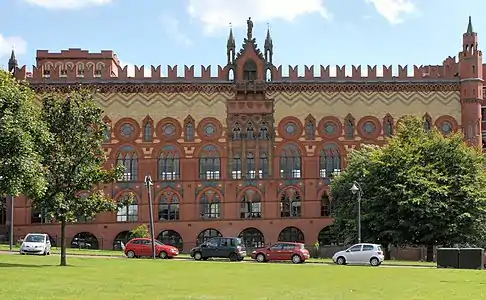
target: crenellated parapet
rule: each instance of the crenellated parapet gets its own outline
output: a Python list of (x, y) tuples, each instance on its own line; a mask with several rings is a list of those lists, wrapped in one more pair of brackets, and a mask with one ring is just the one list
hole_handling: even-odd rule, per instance
[[(134, 66), (134, 72), (130, 73), (129, 66), (112, 65), (101, 62), (86, 63), (82, 65), (68, 62), (63, 64), (59, 63), (38, 64), (29, 71), (26, 66), (15, 68), (14, 72), (17, 79), (24, 80), (34, 83), (50, 83), (97, 82), (101, 83), (144, 82), (222, 82), (233, 82), (229, 75), (231, 67), (218, 65), (215, 69), (210, 66), (202, 66), (196, 76), (196, 66), (169, 66), (165, 69), (161, 66)], [(425, 66), (421, 65), (405, 66), (359, 66), (323, 66), (287, 66), (270, 66), (266, 78), (267, 82), (339, 82), (408, 81), (435, 81), (455, 79), (458, 75), (458, 64), (453, 57), (449, 57), (440, 65), (431, 65)]]

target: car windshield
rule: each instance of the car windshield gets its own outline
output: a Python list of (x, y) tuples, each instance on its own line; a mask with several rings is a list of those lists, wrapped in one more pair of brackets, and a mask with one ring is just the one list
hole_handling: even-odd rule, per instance
[(160, 245), (160, 246), (165, 245), (163, 243), (158, 240), (155, 240), (155, 244)]
[(300, 249), (304, 250), (305, 249), (305, 245), (304, 244), (300, 244)]
[(45, 236), (43, 235), (28, 235), (24, 240), (24, 242), (37, 243), (41, 243), (45, 242)]

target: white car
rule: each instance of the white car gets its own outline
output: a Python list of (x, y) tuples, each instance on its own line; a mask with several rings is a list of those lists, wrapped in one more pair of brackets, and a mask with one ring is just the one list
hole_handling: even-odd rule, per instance
[(22, 244), (20, 248), (20, 254), (23, 255), (27, 254), (44, 255), (50, 255), (51, 249), (51, 244), (50, 239), (48, 234), (38, 233), (29, 233), (23, 240)]
[(369, 264), (372, 266), (379, 266), (384, 260), (384, 254), (380, 245), (376, 244), (360, 243), (362, 244), (356, 244), (352, 246), (345, 250), (341, 251), (335, 253), (332, 258), (333, 262), (339, 265), (354, 264)]

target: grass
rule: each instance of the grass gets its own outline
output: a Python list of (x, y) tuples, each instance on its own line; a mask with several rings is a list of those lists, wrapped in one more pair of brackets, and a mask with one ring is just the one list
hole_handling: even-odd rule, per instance
[(0, 255), (0, 299), (18, 300), (29, 299), (43, 300), (76, 299), (106, 299), (129, 300), (140, 298), (172, 300), (179, 299), (216, 299), (227, 300), (270, 299), (287, 300), (301, 299), (352, 300), (385, 299), (389, 300), (400, 299), (413, 300), (426, 299), (482, 299), (486, 296), (485, 271), (455, 270), (426, 268), (360, 267), (311, 264), (297, 265), (287, 264), (227, 263), (214, 261), (200, 262), (179, 260), (113, 259), (68, 257), (69, 267), (58, 267), (59, 257), (52, 257), (9, 255)]

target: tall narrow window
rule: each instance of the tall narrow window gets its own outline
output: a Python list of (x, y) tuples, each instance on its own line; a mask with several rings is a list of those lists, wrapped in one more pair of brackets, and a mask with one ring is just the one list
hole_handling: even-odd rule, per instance
[(180, 207), (179, 198), (175, 193), (170, 191), (163, 193), (160, 199), (158, 211), (159, 220), (164, 221), (179, 220)]
[(172, 145), (167, 145), (163, 147), (158, 159), (158, 169), (159, 179), (164, 180), (175, 180), (180, 178), (180, 157), (178, 149)]
[(187, 142), (193, 142), (195, 138), (195, 120), (190, 116), (188, 116), (184, 121), (184, 140)]
[(246, 139), (249, 140), (253, 140), (255, 139), (255, 135), (253, 126), (252, 122), (249, 122), (247, 126), (246, 133)]
[(252, 60), (250, 59), (246, 61), (243, 67), (244, 71), (244, 80), (249, 81), (253, 81), (257, 79), (257, 66), (255, 62)]
[(211, 145), (207, 145), (203, 147), (203, 148), (200, 154), (199, 163), (199, 175), (200, 179), (213, 180), (220, 179), (221, 165), (220, 151), (215, 146)]
[(117, 156), (117, 166), (124, 166), (124, 174), (121, 180), (124, 181), (136, 181), (138, 178), (138, 159), (137, 154), (135, 150), (132, 146), (123, 146)]
[(300, 217), (301, 215), (301, 197), (298, 191), (292, 188), (285, 189), (281, 196), (281, 204), (280, 202), (281, 216), (282, 218), (289, 217)]
[(200, 215), (201, 219), (219, 219), (221, 216), (221, 200), (219, 196), (215, 191), (211, 190), (207, 190), (200, 196)]
[(241, 158), (239, 154), (235, 154), (232, 160), (232, 179), (241, 179), (242, 177), (242, 163)]
[(344, 121), (345, 127), (345, 137), (348, 139), (354, 139), (355, 131), (355, 119), (350, 115), (348, 115), (345, 119), (345, 123)]
[(321, 152), (319, 164), (319, 173), (321, 178), (331, 177), (333, 174), (340, 173), (341, 169), (341, 155), (338, 147), (334, 144), (327, 144)]
[(261, 140), (268, 140), (270, 138), (267, 125), (263, 120), (260, 124), (259, 129), (258, 138)]
[(331, 210), (331, 202), (328, 194), (325, 191), (321, 197), (321, 217), (327, 217), (331, 216), (332, 211)]
[(383, 129), (385, 137), (391, 137), (394, 133), (393, 122), (393, 118), (389, 114), (384, 118), (383, 123)]
[(144, 126), (143, 141), (146, 142), (152, 142), (153, 138), (153, 128), (151, 123), (150, 122), (146, 122)]
[(232, 136), (232, 140), (236, 141), (241, 140), (241, 128), (238, 122), (236, 122), (233, 127)]
[(285, 178), (289, 179), (294, 178), (301, 178), (301, 174), (302, 170), (301, 165), (301, 153), (298, 147), (294, 144), (289, 144), (284, 146), (280, 154), (280, 174), (281, 178)]
[(431, 118), (427, 113), (424, 117), (424, 127), (425, 131), (429, 132), (431, 130), (432, 126), (432, 122)]
[(260, 162), (259, 169), (260, 167), (259, 173), (261, 174), (261, 178), (268, 178), (269, 176), (269, 162), (267, 154), (264, 152), (260, 152)]
[(316, 132), (315, 120), (313, 116), (312, 115), (308, 115), (305, 121), (306, 122), (305, 129), (305, 135), (307, 140), (314, 140), (315, 138), (315, 130)]
[(248, 189), (250, 190), (246, 190), (241, 200), (240, 215), (240, 219), (260, 219), (262, 216), (262, 207), (261, 203), (260, 194), (252, 189)]
[[(256, 179), (257, 177), (256, 165), (255, 161), (255, 157), (253, 153), (249, 152), (248, 151), (246, 158), (246, 178), (249, 179)], [(258, 178), (261, 178), (261, 174), (258, 174)]]

